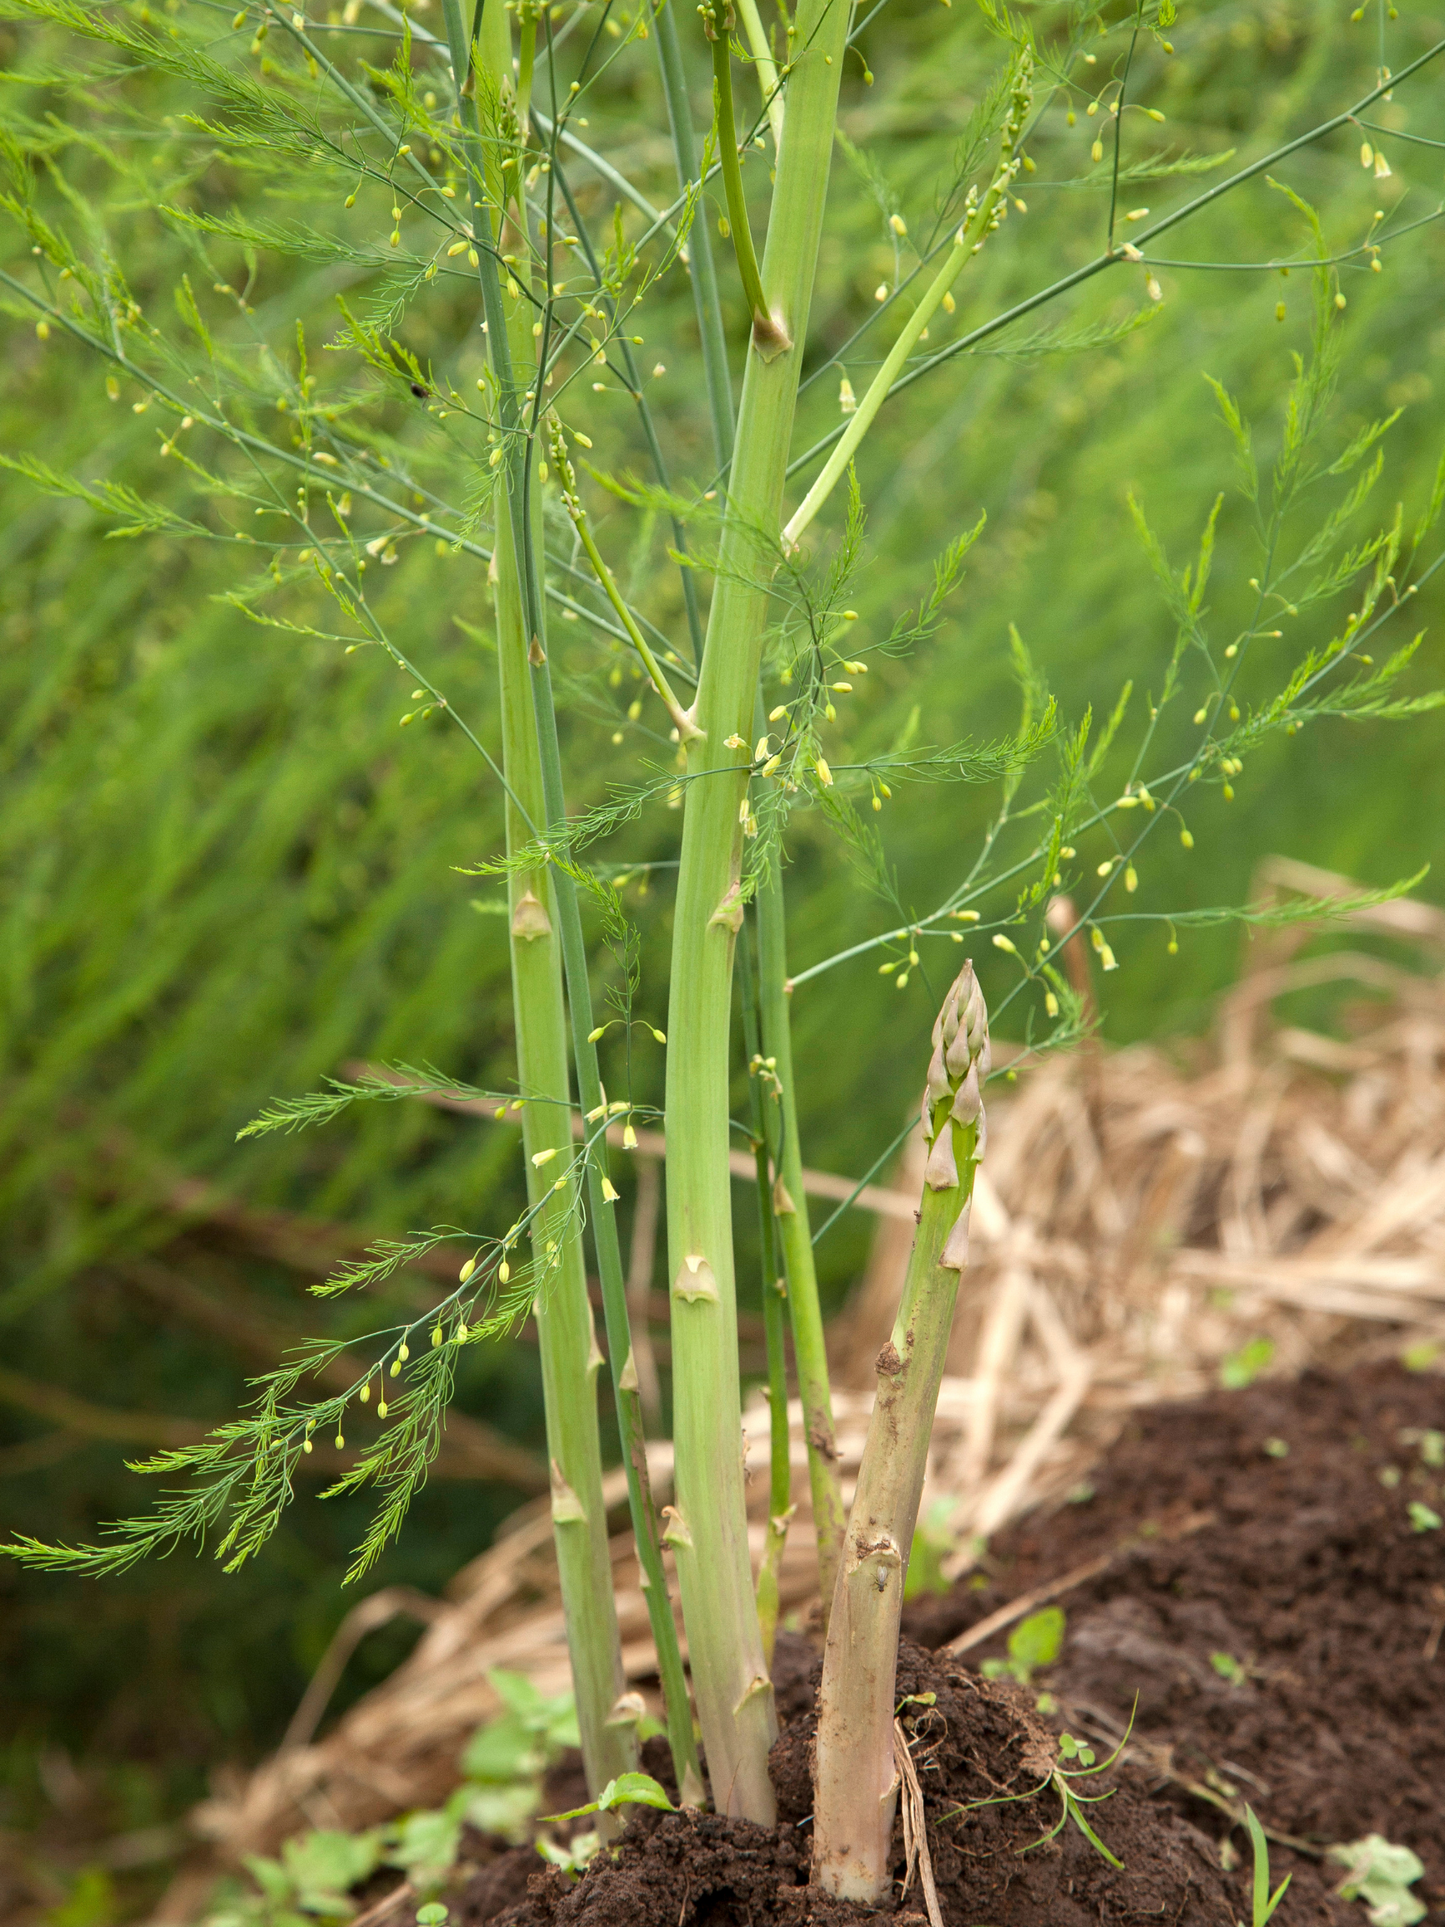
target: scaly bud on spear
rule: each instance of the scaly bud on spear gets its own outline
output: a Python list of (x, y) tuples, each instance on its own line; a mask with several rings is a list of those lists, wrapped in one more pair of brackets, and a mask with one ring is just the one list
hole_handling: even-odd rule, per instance
[(990, 1068), (987, 1008), (969, 960), (951, 987), (934, 1027), (921, 1124), (929, 1151), (913, 1252), (892, 1336), (877, 1358), (878, 1387), (832, 1606), (821, 1682), (816, 1756), (814, 1878), (827, 1893), (865, 1905), (880, 1905), (889, 1890), (888, 1862), (897, 1791), (893, 1752), (897, 1645), (904, 1584), (927, 1464), (928, 1447), (961, 1273), (967, 1262), (969, 1212), (974, 1176), (987, 1132), (981, 1092)]

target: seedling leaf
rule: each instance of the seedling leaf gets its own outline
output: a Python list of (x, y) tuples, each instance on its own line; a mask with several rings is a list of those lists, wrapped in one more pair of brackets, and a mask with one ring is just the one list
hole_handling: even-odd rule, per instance
[(1364, 1904), (1373, 1927), (1411, 1927), (1425, 1916), (1427, 1906), (1407, 1890), (1424, 1875), (1423, 1864), (1410, 1848), (1394, 1844), (1374, 1832), (1358, 1840), (1328, 1848), (1328, 1857), (1344, 1864), (1347, 1871), (1338, 1893), (1347, 1900), (1360, 1899)]
[(1245, 1815), (1253, 1852), (1252, 1927), (1265, 1927), (1279, 1904), (1289, 1886), (1292, 1875), (1287, 1875), (1272, 1895), (1269, 1891), (1269, 1874), (1268, 1843), (1261, 1824), (1252, 1809), (1246, 1805)]
[(543, 1816), (544, 1822), (561, 1822), (581, 1817), (595, 1812), (608, 1811), (627, 1804), (641, 1804), (671, 1812), (676, 1810), (662, 1786), (650, 1776), (641, 1772), (629, 1772), (617, 1776), (606, 1785), (597, 1800), (565, 1813)]
[(1261, 1336), (1250, 1341), (1238, 1350), (1225, 1357), (1220, 1366), (1220, 1383), (1226, 1389), (1242, 1389), (1250, 1385), (1270, 1363), (1275, 1353), (1275, 1343), (1271, 1338)]

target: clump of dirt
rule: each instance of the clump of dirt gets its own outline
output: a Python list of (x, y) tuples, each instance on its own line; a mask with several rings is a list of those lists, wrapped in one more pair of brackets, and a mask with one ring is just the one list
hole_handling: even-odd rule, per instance
[[(1056, 1794), (1041, 1789), (1057, 1753), (1056, 1740), (1032, 1710), (1031, 1696), (1012, 1684), (983, 1680), (906, 1642), (899, 1653), (898, 1695), (935, 1695), (907, 1717), (928, 1819), (932, 1858), (945, 1927), (973, 1927), (981, 1920), (1008, 1927), (1069, 1927), (1107, 1918), (1114, 1927), (1175, 1922), (1181, 1927), (1218, 1927), (1229, 1912), (1224, 1879), (1210, 1843), (1182, 1817), (1157, 1807), (1138, 1789), (1120, 1786), (1103, 1807), (1088, 1809), (1124, 1869), (1112, 1867), (1072, 1824), (1048, 1840), (1061, 1809)], [(615, 1857), (600, 1854), (576, 1884), (556, 1872), (532, 1873), (525, 1901), (501, 1916), (507, 1927), (761, 1927), (766, 1922), (846, 1927), (870, 1918), (864, 1910), (830, 1900), (809, 1886), (812, 1746), (817, 1663), (803, 1641), (792, 1641), (780, 1652), (779, 1695), (784, 1725), (770, 1762), (779, 1798), (779, 1825), (772, 1830), (699, 1813), (637, 1815)], [(501, 1871), (499, 1864), (480, 1875), (454, 1913), (467, 1927), (485, 1920)], [(917, 1878), (899, 1911), (923, 1918)], [(901, 1882), (905, 1870), (900, 1842), (894, 1870)], [(804, 1689), (800, 1657), (813, 1661)]]
[[(1162, 1801), (1219, 1839), (1231, 1830), (1227, 1807), (1250, 1803), (1267, 1827), (1317, 1849), (1375, 1832), (1418, 1853), (1427, 1871), (1416, 1891), (1426, 1903), (1445, 1901), (1445, 1475), (1445, 1382), (1390, 1364), (1335, 1377), (1316, 1373), (1138, 1413), (1092, 1480), (1092, 1492), (1048, 1517), (1027, 1520), (992, 1548), (986, 1584), (966, 1579), (945, 1598), (916, 1603), (904, 1620), (914, 1638), (937, 1648), (1006, 1603), (1123, 1544), (1107, 1571), (1058, 1597), (1068, 1619), (1062, 1655), (1039, 1682), (1059, 1699), (1059, 1722), (1111, 1745), (1135, 1714), (1130, 1759)], [(1299, 1917), (1305, 1899), (1358, 1923), (1363, 1911), (1331, 1899), (1339, 1868), (1276, 1843), (1271, 1867), (1295, 1874), (1280, 1922)], [(969, 1665), (1005, 1653), (1006, 1632), (968, 1652)]]
[[(1373, 1831), (1416, 1850), (1428, 1870), (1416, 1891), (1427, 1904), (1445, 1902), (1445, 1527), (1445, 1389), (1440, 1378), (1375, 1366), (1340, 1378), (1316, 1374), (1139, 1413), (1077, 1501), (1001, 1537), (983, 1572), (908, 1610), (899, 1661), (898, 1696), (935, 1694), (908, 1714), (945, 1927), (1227, 1927), (1249, 1916), (1249, 1853), (1239, 1818), (1247, 1801), (1270, 1829), (1272, 1878), (1293, 1875), (1276, 1927), (1366, 1927), (1363, 1908), (1336, 1895), (1340, 1871), (1321, 1850)], [(696, 1813), (636, 1812), (615, 1855), (599, 1855), (579, 1881), (540, 1867), (530, 1848), (494, 1857), (452, 1903), (455, 1927), (705, 1927), (860, 1927), (865, 1914), (809, 1887), (816, 1651), (802, 1638), (781, 1636), (775, 1667), (781, 1734), (771, 1760), (780, 1818), (773, 1830)], [(1104, 1570), (1059, 1596), (1068, 1620), (1060, 1659), (1027, 1685), (978, 1676), (979, 1662), (1006, 1653), (1007, 1631), (957, 1657), (940, 1649), (991, 1612), (1112, 1553)], [(1050, 1841), (1061, 1806), (1045, 1780), (1063, 1729), (1092, 1743), (1101, 1759), (1123, 1735), (1134, 1718), (1122, 1764), (1078, 1790), (1111, 1795), (1085, 1812), (1122, 1869), (1111, 1866), (1071, 1821)], [(925, 1927), (918, 1881), (889, 1907), (907, 1927)], [(649, 1743), (649, 1770), (667, 1777), (660, 1742)]]

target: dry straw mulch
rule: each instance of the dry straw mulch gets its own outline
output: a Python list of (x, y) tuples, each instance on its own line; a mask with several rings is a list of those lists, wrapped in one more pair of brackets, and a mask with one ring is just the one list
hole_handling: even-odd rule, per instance
[[(1253, 937), (1239, 984), (1223, 1002), (1214, 1036), (1189, 1065), (1158, 1048), (1086, 1048), (1028, 1069), (991, 1104), (990, 1145), (974, 1208), (974, 1243), (935, 1428), (924, 1516), (947, 1514), (955, 1572), (967, 1566), (973, 1542), (1029, 1509), (1056, 1503), (1084, 1477), (1135, 1405), (1202, 1392), (1245, 1347), (1270, 1341), (1267, 1370), (1284, 1373), (1445, 1348), (1445, 912), (1406, 900), (1349, 916), (1343, 945), (1301, 956), (1311, 932), (1296, 927)], [(549, 1691), (566, 1687), (567, 1665), (545, 1499), (517, 1512), (494, 1547), (459, 1573), (441, 1602), (389, 1588), (353, 1610), (278, 1756), (195, 1816), (219, 1859), (231, 1863), (306, 1826), (359, 1827), (446, 1795), (462, 1743), (498, 1706), (487, 1676), (493, 1667), (523, 1669)], [(867, 1277), (832, 1333), (839, 1440), (845, 1472), (855, 1471), (872, 1399), (872, 1361), (890, 1326), (912, 1229), (917, 1160), (906, 1153), (895, 1189), (864, 1194), (880, 1221)], [(326, 1698), (355, 1639), (399, 1610), (429, 1621), (410, 1659), (315, 1742)], [(613, 1559), (627, 1673), (648, 1688), (654, 1659), (625, 1516), (625, 1491), (615, 1474)], [(794, 1425), (797, 1511), (782, 1573), (784, 1611), (805, 1615), (816, 1601), (800, 1423)], [(1346, 895), (1345, 881), (1276, 859), (1261, 878), (1265, 890)], [(1285, 1022), (1277, 1007), (1290, 993), (1332, 991), (1336, 1035)], [(756, 1402), (746, 1415), (759, 1544), (766, 1496), (766, 1410)], [(181, 1920), (197, 1887), (183, 1879), (160, 1917)], [(670, 1447), (652, 1448), (653, 1483), (661, 1499), (670, 1474)], [(820, 1175), (811, 1189), (836, 1196), (841, 1181)]]

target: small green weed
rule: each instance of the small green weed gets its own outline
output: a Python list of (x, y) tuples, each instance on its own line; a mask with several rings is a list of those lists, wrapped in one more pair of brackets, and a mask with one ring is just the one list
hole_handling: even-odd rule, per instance
[[(634, 1770), (618, 1775), (606, 1785), (597, 1799), (567, 1812), (543, 1817), (545, 1822), (563, 1822), (595, 1813), (611, 1811), (628, 1804), (645, 1805), (671, 1812), (676, 1810), (661, 1785), (649, 1775)], [(540, 1835), (535, 1842), (536, 1850), (549, 1864), (572, 1878), (581, 1872), (596, 1853), (601, 1843), (600, 1834), (593, 1830), (575, 1836), (564, 1845)]]
[(1252, 1916), (1251, 1927), (1265, 1927), (1278, 1906), (1290, 1884), (1291, 1875), (1287, 1875), (1274, 1892), (1270, 1893), (1270, 1875), (1268, 1845), (1263, 1828), (1252, 1808), (1245, 1806), (1245, 1817), (1253, 1852)]
[(1122, 1753), (1129, 1736), (1127, 1732), (1107, 1759), (1097, 1763), (1093, 1749), (1065, 1732), (1059, 1739), (1059, 1759), (1070, 1762), (1069, 1768), (1056, 1764), (1049, 1781), (1061, 1802), (1060, 1816), (1054, 1827), (1023, 1851), (1029, 1852), (1055, 1838), (1070, 1821), (1108, 1864), (1121, 1871), (1124, 1864), (1108, 1847), (1093, 1828), (1083, 1810), (1083, 1804), (1097, 1804), (1111, 1797), (1114, 1789), (1097, 1796), (1080, 1793), (1074, 1782), (1106, 1771)]
[(628, 1804), (645, 1805), (671, 1812), (676, 1810), (663, 1788), (655, 1779), (643, 1772), (633, 1771), (618, 1775), (606, 1785), (596, 1800), (563, 1813), (543, 1816), (545, 1822), (562, 1822), (599, 1812), (607, 1812)]
[(1223, 1359), (1220, 1368), (1220, 1383), (1226, 1389), (1242, 1389), (1249, 1386), (1271, 1363), (1276, 1349), (1274, 1340), (1260, 1335)]
[[(316, 1927), (317, 1922), (348, 1920), (355, 1910), (348, 1893), (381, 1866), (398, 1869), (424, 1897), (442, 1887), (456, 1863), (465, 1826), (521, 1844), (536, 1818), (546, 1770), (579, 1741), (572, 1695), (545, 1696), (523, 1675), (496, 1668), (488, 1677), (503, 1703), (503, 1712), (477, 1730), (459, 1758), (462, 1782), (439, 1809), (418, 1809), (384, 1825), (358, 1834), (319, 1829), (285, 1842), (278, 1859), (253, 1856), (245, 1862), (255, 1889), (228, 1880), (219, 1891), (202, 1927)], [(657, 1784), (641, 1774), (620, 1776), (586, 1812), (633, 1800), (668, 1803)], [(422, 1927), (443, 1927), (448, 1912), (440, 1902), (427, 1900), (416, 1917)], [(592, 1848), (584, 1851), (581, 1838), (564, 1851), (572, 1871), (596, 1848), (594, 1835)]]
[(1420, 1500), (1411, 1500), (1408, 1505), (1407, 1510), (1412, 1529), (1416, 1534), (1440, 1529), (1442, 1525), (1442, 1516)]
[(1345, 1865), (1347, 1872), (1337, 1892), (1347, 1900), (1359, 1899), (1365, 1905), (1372, 1927), (1411, 1927), (1426, 1915), (1426, 1905), (1408, 1889), (1423, 1877), (1424, 1865), (1411, 1849), (1391, 1843), (1381, 1835), (1372, 1833), (1358, 1840), (1328, 1848), (1328, 1857)]
[(1210, 1654), (1211, 1665), (1216, 1673), (1223, 1679), (1234, 1685), (1242, 1685), (1248, 1680), (1249, 1670), (1247, 1665), (1226, 1651), (1217, 1651)]
[(980, 1671), (988, 1678), (1010, 1677), (1025, 1685), (1029, 1684), (1036, 1671), (1053, 1663), (1061, 1652), (1066, 1624), (1065, 1612), (1057, 1606), (1049, 1606), (1024, 1619), (1009, 1637), (1007, 1658), (984, 1660)]
[(943, 1563), (957, 1548), (957, 1535), (949, 1529), (949, 1521), (958, 1504), (957, 1496), (946, 1496), (934, 1500), (915, 1529), (905, 1578), (904, 1597), (906, 1601), (925, 1593), (946, 1594), (952, 1582), (943, 1573)]
[(1111, 1797), (1115, 1788), (1095, 1797), (1079, 1791), (1075, 1782), (1106, 1772), (1122, 1754), (1132, 1731), (1137, 1703), (1125, 1732), (1113, 1751), (1102, 1761), (1097, 1761), (1093, 1748), (1066, 1732), (1058, 1740), (1058, 1759), (1041, 1784), (1022, 1793), (967, 1803), (943, 1819), (996, 1804), (1009, 1804), (1033, 1798), (1052, 1788), (1060, 1800), (1061, 1814), (1053, 1827), (1019, 1852), (1028, 1853), (1056, 1838), (1071, 1821), (1100, 1856), (1114, 1868), (1123, 1870), (1123, 1863), (1103, 1842), (1083, 1811), (1084, 1805), (1101, 1803)]

